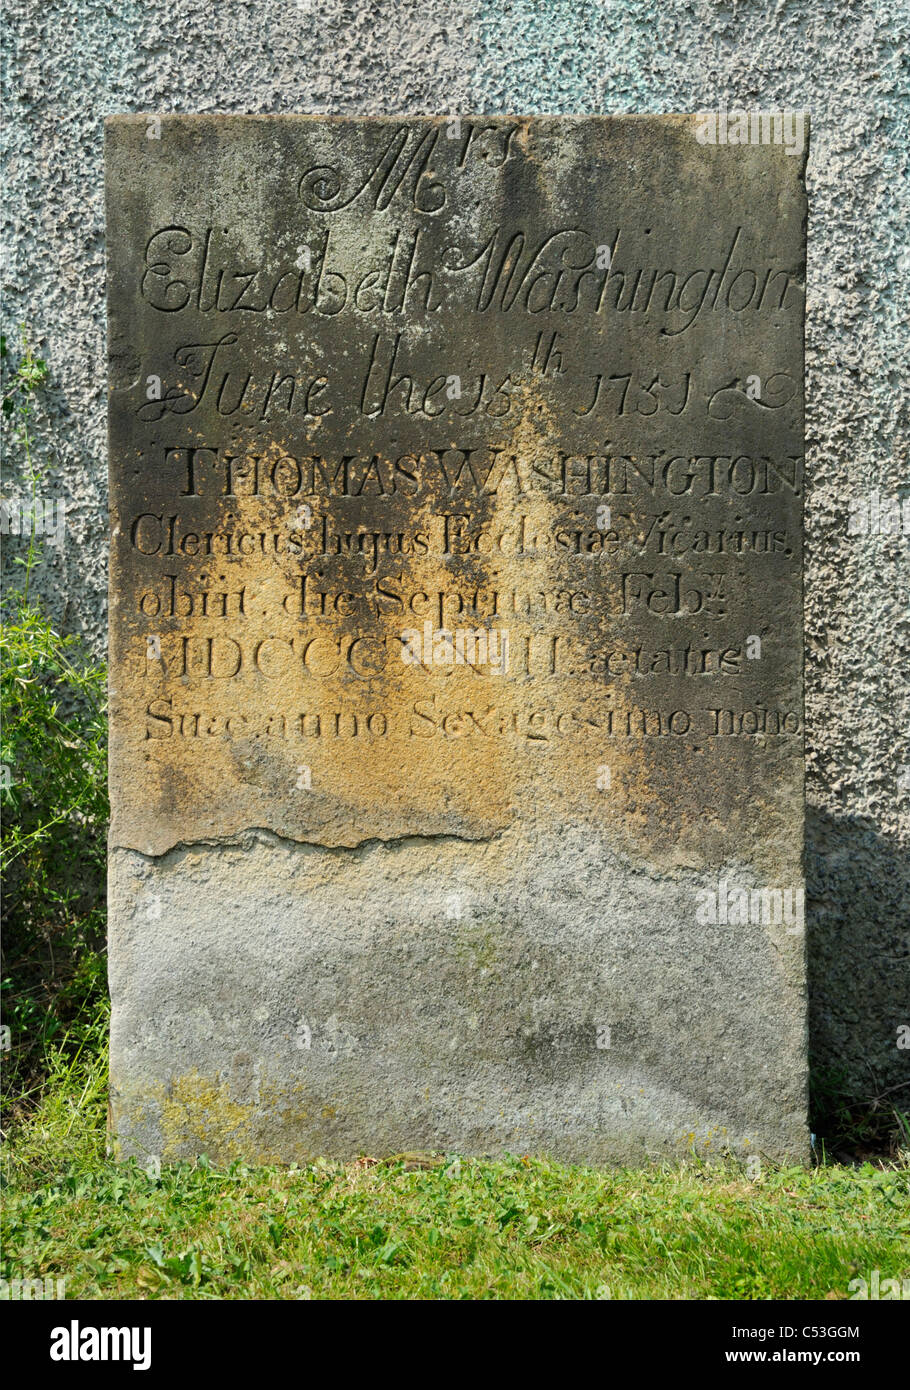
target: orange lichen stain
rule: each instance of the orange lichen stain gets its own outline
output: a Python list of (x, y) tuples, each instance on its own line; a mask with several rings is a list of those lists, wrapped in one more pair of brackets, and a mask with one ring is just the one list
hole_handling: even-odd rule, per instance
[[(599, 668), (604, 652), (634, 640), (620, 610), (621, 560), (603, 550), (569, 555), (554, 543), (559, 529), (592, 526), (596, 498), (533, 488), (522, 482), (533, 462), (572, 449), (559, 382), (539, 374), (510, 387), (507, 413), (495, 418), (490, 472), (426, 467), (427, 488), (413, 496), (367, 495), (300, 497), (280, 495), (272, 480), (290, 478), (316, 440), (287, 439), (277, 428), (255, 446), (262, 495), (250, 496), (249, 465), (237, 464), (237, 497), (212, 493), (206, 526), (218, 534), (241, 530), (250, 544), (229, 558), (182, 556), (179, 592), (245, 590), (245, 613), (226, 619), (196, 612), (151, 621), (137, 611), (138, 589), (117, 626), (117, 692), (112, 747), (116, 842), (157, 855), (179, 842), (230, 836), (252, 826), (328, 847), (435, 834), (490, 841), (515, 825), (537, 834), (578, 824), (656, 872), (709, 861), (728, 842), (732, 828), (768, 814), (781, 781), (749, 777), (748, 751), (708, 739), (694, 778), (684, 738), (668, 737), (660, 703), (635, 676), (609, 677)], [(431, 627), (508, 636), (509, 669), (497, 671), (476, 661), (406, 663), (404, 635)], [(324, 555), (316, 534), (324, 522), (335, 540), (381, 536), (393, 549)], [(440, 550), (444, 516), (463, 517), (465, 539)], [(399, 534), (432, 536), (428, 550), (393, 546)], [(160, 639), (163, 661), (146, 658), (149, 632)], [(488, 596), (479, 612), (461, 605), (475, 591)], [(565, 595), (578, 591), (587, 606), (565, 611)], [(283, 537), (280, 550), (259, 547), (257, 537)], [(222, 487), (223, 465), (198, 486)], [(751, 806), (729, 791), (750, 784)], [(309, 606), (301, 612), (303, 575), (310, 584)], [(693, 683), (679, 700), (702, 699)]]

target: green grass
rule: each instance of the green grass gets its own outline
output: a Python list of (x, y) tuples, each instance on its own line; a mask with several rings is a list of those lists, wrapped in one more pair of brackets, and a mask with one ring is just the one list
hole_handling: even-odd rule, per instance
[(99, 1018), (97, 1038), (49, 1052), (50, 1079), (38, 1104), (18, 1125), (4, 1152), (3, 1278), (65, 1278), (67, 1298), (300, 1299), (845, 1299), (850, 1279), (879, 1270), (882, 1278), (910, 1279), (910, 1168), (905, 1164), (766, 1169), (753, 1181), (734, 1164), (616, 1171), (570, 1167), (518, 1156), (496, 1161), (412, 1156), (342, 1165), (323, 1161), (301, 1168), (211, 1168), (205, 1161), (163, 1169), (157, 1178), (135, 1163), (115, 1164), (105, 1156), (106, 1076), (103, 1057), (104, 1019)]

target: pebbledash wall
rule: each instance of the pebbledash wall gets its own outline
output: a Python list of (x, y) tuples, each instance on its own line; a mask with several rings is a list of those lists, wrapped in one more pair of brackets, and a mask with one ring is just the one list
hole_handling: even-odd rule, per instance
[(906, 662), (910, 629), (910, 532), (887, 534), (874, 523), (910, 492), (907, 297), (910, 257), (907, 223), (910, 20), (887, 0), (826, 0), (668, 1), (480, 0), (299, 1), (123, 0), (7, 0), (4, 39), (6, 161), (4, 329), (13, 338), (23, 323), (51, 366), (51, 384), (37, 424), (40, 451), (49, 468), (42, 494), (67, 502), (65, 546), (47, 548), (38, 588), (65, 630), (81, 633), (100, 656), (106, 647), (107, 512), (102, 120), (116, 112), (535, 113), (805, 110), (811, 114), (807, 327), (807, 915), (812, 1063), (858, 1098), (910, 1099), (910, 1051), (898, 1048), (901, 1026), (910, 1024), (910, 705)]

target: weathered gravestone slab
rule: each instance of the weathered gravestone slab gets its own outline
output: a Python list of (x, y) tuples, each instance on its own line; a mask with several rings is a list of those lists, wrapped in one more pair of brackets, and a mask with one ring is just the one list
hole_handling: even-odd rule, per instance
[(361, 119), (121, 117), (107, 122), (111, 484), (111, 945), (113, 1123), (123, 1153), (271, 1160), (422, 1149), (540, 1152), (594, 1162), (698, 1151), (805, 1155), (801, 541), (805, 208), (803, 121), (766, 125), (749, 144), (712, 141), (698, 117)]

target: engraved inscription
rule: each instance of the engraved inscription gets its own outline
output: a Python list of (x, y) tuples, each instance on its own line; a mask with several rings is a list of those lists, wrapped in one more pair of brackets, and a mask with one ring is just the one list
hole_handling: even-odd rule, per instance
[[(636, 166), (635, 122), (548, 118), (436, 120), (330, 122), (278, 118), (242, 130), (243, 159), (230, 144), (231, 122), (166, 117), (135, 194), (110, 203), (111, 316), (140, 364), (134, 380), (111, 390), (113, 769), (116, 841), (157, 854), (175, 844), (252, 825), (325, 845), (444, 831), (475, 838), (546, 816), (604, 831), (634, 855), (656, 845), (684, 857), (699, 824), (697, 787), (712, 788), (711, 835), (734, 844), (757, 812), (736, 790), (747, 782), (769, 800), (798, 783), (801, 756), (802, 378), (803, 251), (793, 208), (776, 220), (717, 179), (719, 151), (694, 139), (694, 118), (665, 118), (661, 157)], [(113, 188), (124, 187), (133, 137), (141, 150), (145, 126), (124, 119), (111, 154)], [(795, 209), (801, 193), (783, 145), (755, 152), (786, 175)], [(680, 188), (697, 239), (674, 236)], [(207, 177), (188, 182), (186, 160), (199, 156)]]

